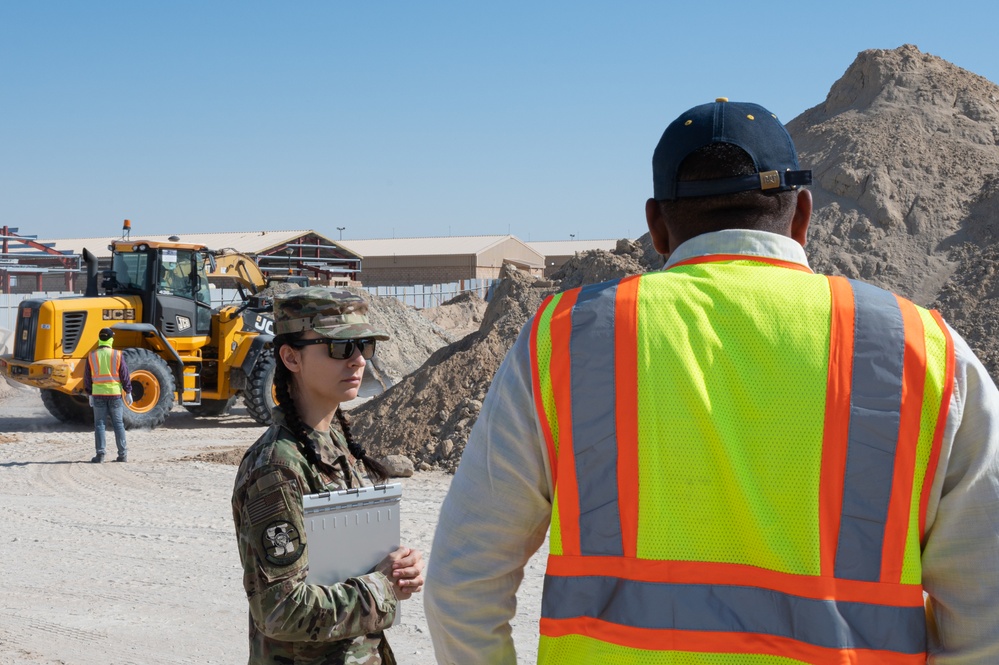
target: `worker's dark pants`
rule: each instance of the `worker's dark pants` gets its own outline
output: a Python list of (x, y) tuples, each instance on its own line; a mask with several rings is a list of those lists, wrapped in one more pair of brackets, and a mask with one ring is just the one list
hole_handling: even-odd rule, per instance
[(119, 457), (124, 457), (127, 453), (125, 428), (123, 422), (124, 403), (122, 398), (117, 396), (110, 399), (104, 399), (94, 396), (95, 443), (97, 455), (105, 455), (105, 442), (106, 418), (110, 415), (113, 428)]

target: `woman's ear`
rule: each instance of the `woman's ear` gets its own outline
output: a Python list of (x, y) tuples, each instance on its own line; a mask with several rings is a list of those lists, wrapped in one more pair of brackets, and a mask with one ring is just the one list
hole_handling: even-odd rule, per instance
[(301, 355), (300, 350), (295, 348), (288, 344), (284, 344), (280, 348), (278, 352), (280, 359), (288, 370), (294, 373), (298, 373), (302, 371)]

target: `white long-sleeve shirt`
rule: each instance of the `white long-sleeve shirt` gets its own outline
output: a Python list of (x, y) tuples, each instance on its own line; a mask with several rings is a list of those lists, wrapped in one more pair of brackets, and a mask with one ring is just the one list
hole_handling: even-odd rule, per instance
[[(498, 371), (468, 441), (460, 465), (441, 510), (427, 572), (425, 608), (438, 662), (459, 665), (478, 663), (512, 664), (517, 662), (509, 623), (515, 612), (515, 594), (521, 582), (525, 563), (543, 543), (551, 518), (553, 490), (547, 451), (533, 396), (527, 325)], [(953, 331), (956, 363), (953, 390), (938, 465), (927, 509), (925, 546), (922, 557), (923, 586), (930, 598), (937, 628), (930, 631), (930, 662), (940, 665), (980, 665), (999, 663), (999, 390), (965, 341)], [(757, 255), (808, 265), (803, 248), (791, 238), (759, 231), (729, 230), (693, 237), (674, 251), (665, 267), (694, 257), (715, 254)]]

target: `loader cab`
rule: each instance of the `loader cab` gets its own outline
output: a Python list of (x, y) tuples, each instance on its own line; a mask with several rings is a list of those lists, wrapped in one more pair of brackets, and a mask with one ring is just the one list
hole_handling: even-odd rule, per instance
[(152, 324), (167, 338), (177, 338), (210, 335), (212, 307), (205, 265), (208, 251), (199, 246), (138, 241), (134, 243), (120, 241), (113, 244), (112, 270), (105, 272), (103, 286), (108, 293), (140, 296), (143, 304), (142, 322)]

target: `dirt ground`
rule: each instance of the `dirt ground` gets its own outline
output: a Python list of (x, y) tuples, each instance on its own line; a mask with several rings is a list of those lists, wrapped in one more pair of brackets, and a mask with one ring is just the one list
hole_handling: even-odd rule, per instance
[[(230, 497), (236, 466), (204, 460), (233, 458), (232, 450), (245, 448), (263, 432), (239, 407), (213, 425), (177, 408), (159, 430), (129, 432), (129, 464), (89, 464), (93, 451), (93, 430), (61, 424), (46, 412), (36, 390), (10, 388), (0, 380), (0, 514), (7, 535), (0, 540), (0, 664), (149, 665), (188, 663), (229, 665), (247, 662), (247, 610), (231, 518)], [(439, 509), (452, 477), (440, 471), (423, 471), (403, 480), (402, 541), (421, 549), (428, 560)], [(420, 596), (403, 604), (402, 622), (387, 632), (401, 664), (435, 663)], [(533, 558), (526, 572), (514, 634), (522, 663), (536, 661), (536, 634), (545, 551)], [(113, 432), (107, 445), (113, 459)]]

